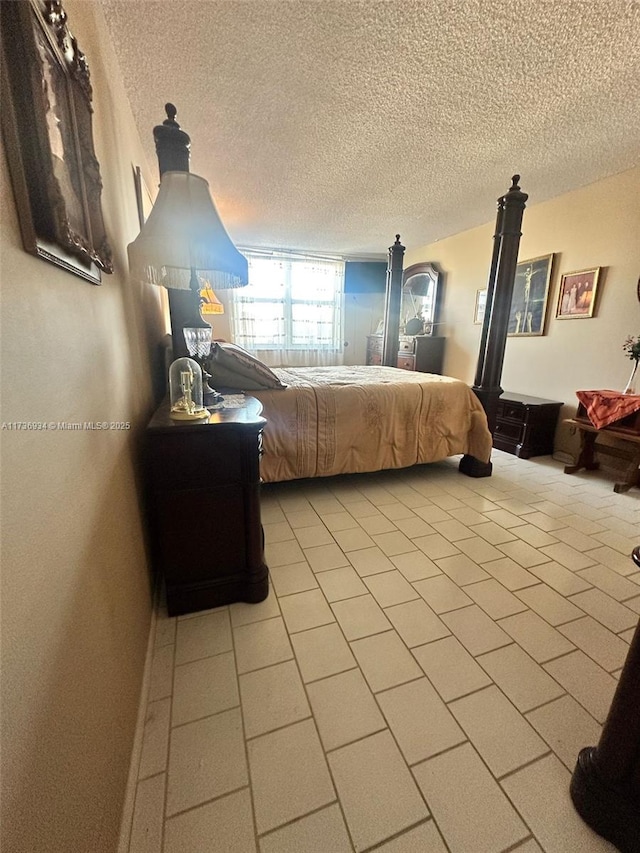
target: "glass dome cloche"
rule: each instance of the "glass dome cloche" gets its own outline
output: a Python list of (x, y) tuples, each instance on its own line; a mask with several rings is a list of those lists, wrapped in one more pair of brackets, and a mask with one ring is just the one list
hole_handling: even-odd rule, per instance
[(190, 358), (184, 357), (176, 360), (170, 365), (169, 374), (170, 398), (170, 418), (177, 420), (196, 420), (210, 417), (209, 413), (203, 404), (203, 385), (201, 368), (196, 361)]

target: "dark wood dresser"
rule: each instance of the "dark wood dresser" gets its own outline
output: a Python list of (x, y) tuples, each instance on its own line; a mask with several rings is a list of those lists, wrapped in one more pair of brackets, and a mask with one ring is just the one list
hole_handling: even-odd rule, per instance
[(493, 446), (524, 459), (534, 456), (552, 454), (554, 449), (554, 436), (560, 410), (564, 403), (555, 401), (508, 392), (504, 392), (498, 402), (496, 426), (493, 437)]
[(169, 402), (165, 401), (150, 421), (145, 438), (145, 478), (150, 545), (153, 567), (165, 579), (168, 611), (171, 616), (214, 607), (237, 601), (258, 602), (268, 595), (268, 571), (264, 560), (263, 537), (260, 519), (260, 493), (259, 456), (265, 418), (261, 417), (262, 404), (254, 398), (238, 396), (235, 400), (241, 406), (213, 412), (208, 421), (189, 422), (172, 420), (169, 416)]
[[(406, 336), (402, 335), (399, 340), (397, 367), (409, 370), (437, 374), (442, 374), (444, 353), (445, 338), (427, 335)], [(382, 365), (383, 343), (383, 335), (369, 335), (367, 338), (366, 365)]]

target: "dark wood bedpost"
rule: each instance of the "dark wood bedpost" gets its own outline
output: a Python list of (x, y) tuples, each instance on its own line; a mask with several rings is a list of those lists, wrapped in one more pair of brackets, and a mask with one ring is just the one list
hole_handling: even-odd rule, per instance
[[(520, 190), (518, 183), (520, 176), (515, 174), (512, 179), (512, 185), (506, 194), (499, 199), (492, 259), (487, 290), (487, 300), (475, 381), (473, 388), (485, 410), (491, 434), (495, 430), (498, 399), (503, 391), (500, 385), (508, 327), (510, 308), (514, 284), (523, 215), (528, 195)], [(464, 455), (458, 469), (467, 476), (478, 477), (491, 476), (492, 462), (485, 463), (469, 455)]]
[[(571, 781), (570, 792), (574, 806), (585, 822), (596, 832), (614, 844), (623, 853), (637, 853), (640, 849), (640, 622), (635, 631), (609, 712), (597, 747), (587, 747), (581, 750)], [(633, 550), (632, 558), (640, 568), (640, 545)]]
[(496, 226), (493, 239), (494, 240), (492, 257), (487, 286), (487, 295), (485, 305), (485, 312), (483, 320), (474, 385), (476, 388), (481, 385), (485, 359), (487, 339), (490, 323), (492, 306), (495, 289), (496, 275), (500, 253), (502, 220), (504, 211), (504, 196), (498, 199), (497, 204)]
[(397, 367), (398, 360), (400, 315), (402, 294), (403, 260), (405, 248), (400, 242), (400, 235), (396, 234), (396, 241), (388, 250), (389, 255), (387, 273), (384, 321), (383, 353), (382, 364), (386, 366)]

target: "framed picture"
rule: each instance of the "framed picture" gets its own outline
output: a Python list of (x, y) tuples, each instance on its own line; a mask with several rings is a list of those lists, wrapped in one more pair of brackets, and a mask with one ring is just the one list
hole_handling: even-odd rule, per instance
[(114, 270), (101, 211), (101, 178), (92, 138), (92, 92), (86, 59), (67, 25), (67, 18), (60, 0), (27, 0), (0, 3), (0, 20), (2, 72), (2, 129), (23, 241), (26, 250), (96, 284), (101, 283), (101, 273)]
[(482, 324), (484, 320), (485, 310), (486, 308), (487, 288), (477, 290), (476, 294), (474, 318), (474, 324)]
[(154, 203), (149, 190), (142, 174), (140, 166), (132, 166), (133, 171), (134, 183), (137, 205), (139, 223), (141, 230), (144, 225), (152, 209)]
[(508, 336), (536, 336), (543, 335), (553, 258), (553, 254), (549, 254), (517, 263), (516, 273), (508, 323)]
[(556, 314), (557, 319), (589, 318), (593, 317), (600, 267), (586, 270), (563, 274), (561, 278)]

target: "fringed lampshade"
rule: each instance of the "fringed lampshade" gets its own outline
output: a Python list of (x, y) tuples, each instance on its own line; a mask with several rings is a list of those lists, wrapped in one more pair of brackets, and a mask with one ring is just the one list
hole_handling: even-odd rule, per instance
[(138, 237), (128, 246), (131, 272), (137, 279), (174, 289), (189, 290), (191, 285), (191, 270), (195, 269), (198, 278), (208, 280), (213, 288), (224, 289), (245, 286), (248, 281), (248, 266), (246, 258), (235, 248), (221, 221), (211, 197), (207, 180), (188, 172), (169, 171), (162, 175), (158, 196), (154, 206)]

